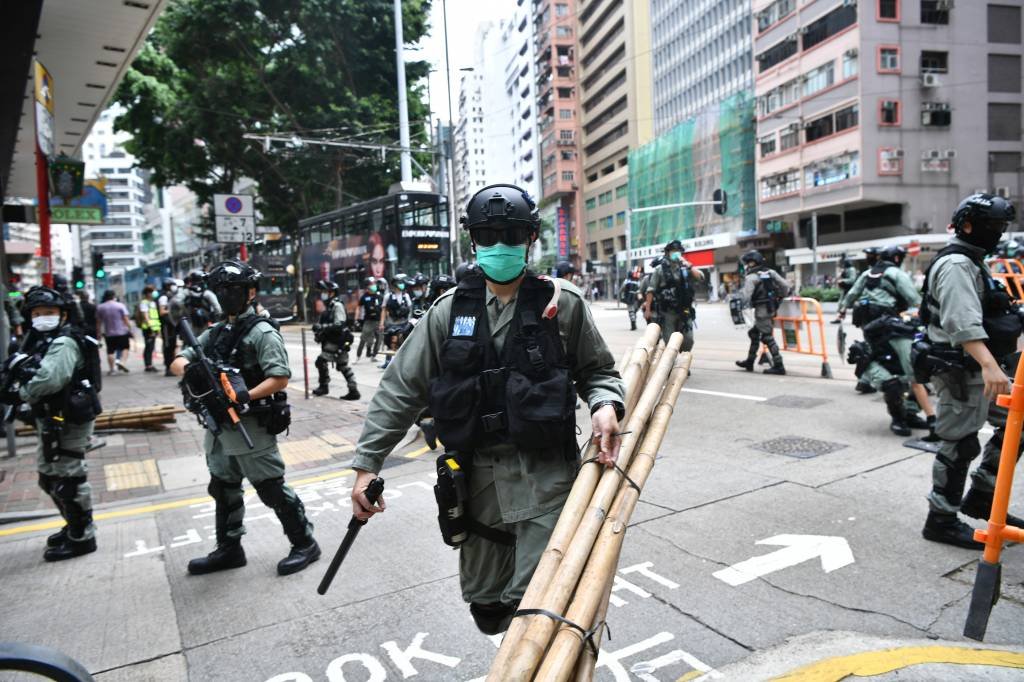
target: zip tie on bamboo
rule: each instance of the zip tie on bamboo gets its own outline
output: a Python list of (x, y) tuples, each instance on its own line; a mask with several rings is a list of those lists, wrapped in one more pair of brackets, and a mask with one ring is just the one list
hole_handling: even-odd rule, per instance
[[(660, 400), (652, 415), (648, 432), (629, 468), (629, 476), (640, 489), (627, 485), (621, 486), (609, 513), (603, 524), (575, 591), (574, 597), (565, 615), (567, 621), (587, 626), (600, 621), (598, 614), (607, 607), (608, 583), (613, 579), (627, 526), (643, 487), (653, 467), (680, 392), (688, 376), (691, 357), (689, 353), (680, 355), (665, 386)], [(583, 647), (584, 637), (574, 629), (563, 625), (558, 631), (536, 675), (537, 682), (564, 682), (577, 673), (577, 660), (590, 654)]]
[[(619, 472), (613, 469), (605, 469), (585, 511), (581, 513), (567, 504), (563, 509), (563, 516), (566, 512), (581, 519), (553, 577), (543, 576), (544, 598), (538, 605), (523, 606), (523, 608), (537, 608), (563, 615), (612, 502), (623, 480)], [(512, 621), (523, 619), (529, 621), (526, 632), (517, 644), (506, 667), (503, 660), (501, 669), (492, 665), (491, 676), (494, 680), (525, 682), (531, 680), (547, 649), (557, 624), (552, 618), (534, 615), (516, 618)], [(672, 334), (658, 365), (648, 379), (634, 410), (628, 419), (626, 429), (638, 433), (644, 428), (661, 396), (682, 344), (683, 336), (677, 332)], [(620, 467), (628, 468), (639, 441), (630, 437), (624, 440), (619, 455)], [(531, 586), (538, 579), (536, 573), (531, 581)]]
[[(554, 529), (520, 604), (522, 609), (537, 608), (540, 604), (548, 583), (555, 573), (561, 561), (602, 474), (604, 468), (596, 465), (585, 465), (579, 472)], [(630, 396), (638, 393), (648, 363), (660, 337), (660, 328), (655, 324), (649, 324), (642, 338), (637, 341), (627, 360), (622, 374), (628, 405)], [(487, 678), (488, 682), (501, 682), (505, 679), (502, 673), (521, 638), (526, 632), (531, 618), (521, 617), (513, 619), (505, 635)], [(589, 441), (582, 453), (582, 462), (594, 457), (593, 443)], [(627, 419), (632, 410), (627, 407)], [(630, 437), (634, 441), (638, 440), (635, 435)]]

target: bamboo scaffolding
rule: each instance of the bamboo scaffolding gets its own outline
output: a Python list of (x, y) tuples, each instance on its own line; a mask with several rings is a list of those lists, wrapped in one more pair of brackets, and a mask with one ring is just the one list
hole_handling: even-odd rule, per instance
[[(547, 586), (538, 608), (562, 615), (565, 611), (605, 519), (622, 481), (621, 474), (613, 469), (605, 469), (572, 537), (568, 547), (552, 578), (542, 582)], [(650, 375), (624, 430), (634, 433), (624, 438), (619, 455), (619, 466), (625, 469), (629, 467), (639, 440), (632, 435), (639, 435), (650, 418), (661, 396), (663, 387), (668, 379), (682, 344), (682, 333), (673, 333), (657, 366)], [(531, 680), (547, 649), (557, 624), (555, 620), (542, 615), (524, 617), (528, 624), (527, 629), (508, 659), (508, 667), (496, 675), (494, 666), (491, 673), (494, 678), (522, 682)], [(571, 512), (574, 517), (579, 513), (572, 507)], [(575, 655), (568, 665), (575, 665)], [(571, 508), (567, 504), (562, 514)]]
[[(98, 416), (95, 422), (95, 430), (132, 429), (155, 429), (175, 422), (175, 415), (186, 411), (182, 408), (171, 405), (160, 405), (152, 407), (136, 408), (129, 408), (107, 411)], [(16, 434), (20, 436), (32, 435), (35, 431), (34, 425), (29, 425), (19, 425), (16, 430)]]
[[(593, 626), (598, 614), (607, 603), (608, 583), (613, 579), (627, 526), (641, 492), (625, 482), (619, 489), (611, 509), (602, 526), (565, 617), (571, 622)], [(673, 412), (675, 403), (688, 375), (691, 356), (685, 353), (676, 360), (659, 402), (651, 417), (649, 429), (628, 470), (630, 478), (641, 491), (652, 469)], [(563, 624), (559, 629), (536, 675), (538, 682), (563, 682), (574, 675), (584, 641), (583, 634)]]
[[(597, 485), (602, 471), (600, 467), (593, 465), (583, 466), (575, 481), (547, 545), (524, 595), (520, 603), (520, 609), (537, 608), (540, 604), (549, 580), (553, 577), (572, 538)], [(660, 336), (658, 325), (648, 325), (647, 330), (642, 338), (637, 341), (627, 360), (622, 374), (627, 397), (638, 393), (644, 371), (643, 365), (648, 362)], [(512, 619), (492, 666), (486, 682), (501, 682), (504, 678), (502, 672), (512, 655), (516, 646), (527, 630), (528, 618), (522, 617)], [(583, 462), (595, 455), (592, 443), (588, 443), (582, 454)]]

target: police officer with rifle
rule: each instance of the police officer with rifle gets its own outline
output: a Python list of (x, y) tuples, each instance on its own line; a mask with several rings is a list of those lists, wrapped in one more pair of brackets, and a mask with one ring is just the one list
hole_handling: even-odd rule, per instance
[(72, 558), (96, 551), (95, 529), (92, 516), (91, 487), (87, 480), (87, 468), (84, 458), (97, 416), (101, 411), (98, 395), (102, 373), (96, 340), (68, 321), (69, 299), (54, 289), (38, 286), (27, 291), (21, 311), (31, 319), (31, 327), (19, 352), (12, 352), (5, 365), (2, 380), (2, 400), (8, 407), (8, 423), (23, 402), (31, 407), (28, 417), (36, 428), (38, 485), (53, 501), (66, 523), (60, 531), (48, 537), (43, 559), (50, 562)]
[(678, 240), (671, 240), (664, 248), (664, 256), (660, 265), (655, 269), (645, 292), (644, 315), (646, 321), (651, 322), (654, 315), (653, 307), (656, 300), (658, 307), (658, 316), (656, 320), (661, 326), (662, 339), (666, 343), (673, 332), (681, 332), (684, 337), (682, 351), (689, 352), (694, 344), (694, 324), (696, 315), (694, 306), (696, 282), (703, 280), (704, 276), (698, 268), (685, 259), (682, 243)]
[[(998, 447), (986, 447), (982, 464), (973, 472), (971, 490), (962, 498), (970, 464), (982, 451), (977, 434), (989, 416), (990, 403), (997, 395), (1010, 392), (1005, 368), (1014, 358), (1022, 328), (1020, 313), (1002, 285), (990, 275), (983, 258), (994, 252), (1009, 224), (1017, 218), (1013, 205), (1001, 197), (978, 192), (963, 199), (952, 216), (951, 225), (956, 234), (933, 260), (925, 277), (921, 318), (927, 325), (927, 339), (914, 346), (914, 367), (920, 381), (930, 379), (938, 394), (936, 433), (942, 441), (933, 466), (932, 489), (928, 496), (929, 513), (921, 535), (928, 540), (978, 550), (984, 546), (973, 539), (973, 529), (958, 518), (958, 512), (979, 519), (989, 519), (1000, 451)], [(1006, 523), (1020, 527), (1024, 520), (1008, 515)]]
[(346, 380), (348, 392), (340, 398), (344, 400), (357, 400), (360, 396), (353, 371), (349, 367), (348, 356), (354, 337), (349, 327), (345, 306), (338, 296), (339, 288), (337, 283), (327, 280), (320, 280), (316, 285), (325, 308), (317, 324), (313, 326), (314, 340), (321, 345), (321, 351), (315, 361), (315, 366), (318, 370), (319, 386), (311, 392), (316, 396), (328, 395), (330, 379), (330, 364), (334, 364)]
[(263, 503), (274, 510), (292, 547), (289, 554), (277, 564), (278, 575), (296, 573), (320, 557), (320, 551), (300, 499), (284, 481), (285, 467), (275, 437), (290, 425), (290, 410), (285, 392), (290, 374), (287, 352), (276, 322), (257, 313), (256, 289), (260, 274), (246, 263), (231, 260), (220, 263), (207, 276), (207, 283), (218, 297), (227, 318), (195, 337), (185, 319), (179, 329), (188, 345), (171, 364), (172, 373), (183, 378), (181, 384), (187, 408), (196, 413), (207, 428), (204, 445), (211, 479), (207, 490), (215, 503), (216, 548), (207, 556), (189, 561), (188, 572), (199, 575), (246, 565), (246, 557), (241, 545), (245, 507), (241, 479), (248, 478)]
[(738, 295), (742, 304), (753, 308), (755, 322), (748, 332), (750, 342), (747, 359), (735, 362), (737, 366), (749, 372), (753, 372), (756, 356), (763, 343), (768, 349), (772, 358), (772, 366), (764, 371), (765, 374), (780, 375), (786, 374), (781, 353), (773, 335), (773, 320), (779, 306), (779, 302), (790, 294), (791, 288), (788, 282), (780, 275), (768, 266), (762, 254), (754, 249), (743, 254), (741, 261), (745, 269), (744, 287)]
[(595, 325), (580, 290), (565, 280), (538, 277), (527, 270), (528, 250), (538, 237), (540, 221), (534, 201), (518, 186), (502, 184), (485, 187), (471, 197), (461, 224), (469, 231), (479, 267), (468, 271), (456, 288), (441, 296), (421, 319), (383, 377), (371, 404), (352, 466), (358, 474), (352, 493), (354, 515), (362, 521), (385, 509), (383, 500), (371, 504), (365, 493), (385, 460), (423, 409), (429, 407), (446, 452), (437, 461), (439, 517), (444, 542), (460, 549), (461, 593), (479, 629), (489, 635), (504, 631), (513, 617), (570, 490), (579, 463), (574, 406), (577, 391), (590, 405), (594, 440), (599, 443), (599, 462), (609, 467), (616, 459), (620, 443), (619, 420), (623, 415), (624, 389), (614, 361)]

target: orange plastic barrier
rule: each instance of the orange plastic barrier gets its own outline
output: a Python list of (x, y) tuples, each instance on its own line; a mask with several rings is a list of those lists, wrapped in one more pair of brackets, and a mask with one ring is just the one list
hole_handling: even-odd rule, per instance
[(781, 302), (774, 319), (774, 326), (783, 333), (779, 348), (783, 351), (820, 356), (822, 360), (821, 377), (832, 378), (832, 372), (829, 364), (825, 333), (825, 320), (820, 302), (813, 298), (789, 297)]
[(1013, 299), (1019, 302), (1024, 302), (1024, 266), (1019, 259), (993, 259), (988, 262), (992, 276), (1002, 282)]

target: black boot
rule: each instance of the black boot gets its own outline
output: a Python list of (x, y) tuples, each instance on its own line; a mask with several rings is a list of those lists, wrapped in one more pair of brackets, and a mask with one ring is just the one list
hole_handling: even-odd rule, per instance
[(763, 370), (763, 374), (770, 375), (786, 375), (786, 371), (784, 366), (781, 359), (773, 360), (772, 366), (767, 369)]
[(935, 431), (936, 419), (936, 415), (931, 415), (926, 418), (926, 421), (929, 432), (927, 436), (924, 436), (921, 440), (932, 443), (937, 442), (940, 440)]
[(313, 396), (323, 396), (328, 394), (329, 388), (328, 384), (321, 383), (317, 388), (312, 391)]
[(66, 524), (61, 530), (56, 533), (50, 535), (47, 539), (47, 547), (56, 547), (64, 543), (67, 538), (68, 528)]
[(470, 611), (476, 625), (481, 632), (488, 636), (499, 634), (507, 630), (514, 614), (518, 608), (518, 601), (512, 604), (496, 603), (480, 603), (472, 602), (470, 606)]
[(855, 389), (858, 393), (865, 394), (872, 394), (878, 391), (867, 382), (862, 380), (856, 384)]
[[(967, 516), (981, 520), (988, 521), (990, 517), (994, 493), (980, 491), (972, 487), (965, 496), (961, 503), (960, 511)], [(1024, 520), (1007, 512), (1006, 524), (1019, 528), (1024, 528)]]
[(44, 560), (48, 562), (55, 562), (69, 559), (91, 553), (96, 551), (97, 547), (96, 542), (94, 537), (83, 540), (73, 540), (69, 537), (65, 537), (64, 541), (58, 545), (48, 547), (44, 553)]
[(931, 424), (920, 416), (919, 414), (915, 413), (910, 414), (905, 411), (906, 415), (905, 422), (911, 429), (928, 430), (931, 428)]
[(745, 360), (741, 361), (735, 361), (736, 366), (745, 370), (748, 372), (754, 372), (754, 358), (749, 357)]
[(951, 514), (929, 511), (925, 526), (922, 530), (922, 536), (928, 540), (968, 549), (980, 550), (984, 549), (984, 544), (976, 541), (973, 536), (974, 531), (970, 526), (959, 519), (956, 514)]
[(240, 542), (236, 539), (219, 542), (216, 548), (207, 556), (191, 560), (188, 564), (188, 573), (195, 575), (201, 575), (245, 566), (247, 562), (245, 554)]
[(340, 397), (341, 400), (348, 400), (346, 401), (358, 400), (361, 396), (359, 392), (356, 387), (351, 387), (346, 395)]
[(277, 571), (279, 575), (283, 576), (295, 573), (302, 570), (320, 557), (321, 551), (318, 544), (312, 537), (308, 537), (304, 546), (293, 545), (288, 556), (280, 561), (277, 566)]
[(897, 379), (890, 379), (884, 383), (882, 387), (888, 412), (891, 417), (890, 429), (895, 435), (903, 437), (908, 437), (912, 435), (912, 431), (908, 425), (903, 400), (902, 383)]

